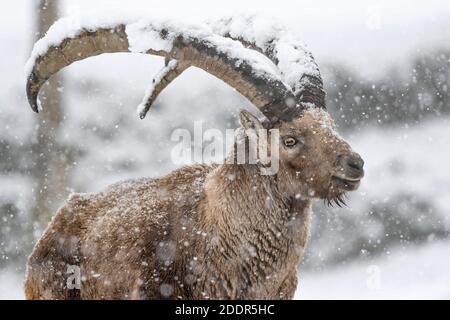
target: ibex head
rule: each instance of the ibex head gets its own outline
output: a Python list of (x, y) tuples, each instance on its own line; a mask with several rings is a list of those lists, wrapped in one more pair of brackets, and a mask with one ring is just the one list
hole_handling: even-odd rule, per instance
[[(302, 116), (289, 121), (278, 122), (274, 124), (262, 123), (253, 115), (246, 111), (241, 111), (241, 122), (246, 131), (255, 128), (263, 128), (278, 129), (279, 141), (276, 147), (279, 148), (278, 155), (278, 163), (277, 182), (283, 193), (291, 196), (326, 199), (329, 203), (334, 202), (340, 206), (343, 202), (344, 192), (357, 190), (364, 173), (363, 168), (364, 162), (360, 156), (352, 150), (348, 143), (339, 136), (334, 129), (334, 122), (325, 110), (316, 108), (304, 109)], [(272, 139), (268, 138), (269, 144)]]
[[(334, 130), (333, 122), (325, 109), (325, 96), (322, 79), (318, 68), (312, 56), (298, 41), (282, 28), (254, 22), (253, 18), (237, 19), (233, 18), (219, 21), (207, 26), (183, 26), (168, 22), (155, 22), (120, 24), (106, 28), (91, 27), (69, 32), (73, 36), (61, 39), (56, 44), (53, 36), (46, 36), (54, 42), (46, 50), (42, 50), (44, 43), (38, 43), (30, 61), (30, 74), (27, 85), (28, 99), (34, 111), (38, 111), (37, 96), (42, 85), (50, 76), (73, 62), (104, 53), (136, 51), (165, 57), (165, 66), (156, 77), (139, 110), (141, 118), (145, 117), (152, 104), (162, 90), (183, 71), (192, 66), (200, 68), (229, 84), (256, 106), (267, 118), (264, 124), (248, 112), (241, 115), (244, 126), (263, 127), (267, 129), (278, 129), (280, 135), (279, 170), (277, 179), (282, 190), (293, 196), (298, 195), (334, 200), (339, 204), (343, 193), (356, 189), (363, 174), (363, 161)], [(49, 30), (48, 34), (59, 34), (58, 28), (67, 21), (62, 20)]]

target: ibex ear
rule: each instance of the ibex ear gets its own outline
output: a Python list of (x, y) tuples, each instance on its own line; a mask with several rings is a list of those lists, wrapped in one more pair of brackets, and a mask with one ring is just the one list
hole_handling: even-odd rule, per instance
[(252, 130), (252, 129), (256, 131), (260, 130), (264, 128), (262, 124), (256, 116), (246, 110), (242, 109), (239, 114), (239, 119), (242, 126), (245, 130)]

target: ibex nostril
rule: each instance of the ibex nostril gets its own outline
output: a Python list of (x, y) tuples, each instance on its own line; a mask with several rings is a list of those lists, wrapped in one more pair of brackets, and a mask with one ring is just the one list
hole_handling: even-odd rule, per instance
[(347, 166), (353, 169), (357, 170), (361, 170), (363, 169), (364, 161), (363, 163), (362, 159), (355, 159), (350, 158), (347, 162)]
[(361, 173), (363, 172), (364, 162), (360, 156), (358, 155), (352, 155), (350, 156), (340, 156), (338, 157), (338, 161), (341, 166), (344, 170), (348, 169), (351, 171)]

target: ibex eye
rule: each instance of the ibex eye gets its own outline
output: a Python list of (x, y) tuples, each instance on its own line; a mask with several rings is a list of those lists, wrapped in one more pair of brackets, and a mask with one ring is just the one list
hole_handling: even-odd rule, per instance
[(284, 145), (287, 147), (292, 147), (296, 145), (297, 141), (295, 138), (291, 137), (284, 139)]

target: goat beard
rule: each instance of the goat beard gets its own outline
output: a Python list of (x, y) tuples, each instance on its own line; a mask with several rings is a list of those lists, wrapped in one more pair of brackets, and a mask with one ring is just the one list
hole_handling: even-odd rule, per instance
[(347, 198), (347, 194), (345, 193), (346, 192), (342, 193), (332, 197), (328, 197), (324, 199), (324, 204), (329, 207), (336, 207), (334, 206), (342, 207), (347, 206), (346, 202)]

